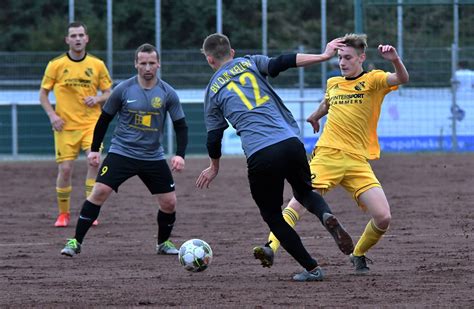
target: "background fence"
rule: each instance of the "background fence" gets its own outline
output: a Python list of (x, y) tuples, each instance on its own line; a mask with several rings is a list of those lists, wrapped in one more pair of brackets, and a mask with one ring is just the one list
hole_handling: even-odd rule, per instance
[[(474, 46), (473, 42), (474, 16), (474, 1), (435, 1), (381, 0), (353, 1), (354, 7), (343, 11), (335, 11), (330, 1), (313, 2), (295, 0), (295, 5), (314, 5), (323, 17), (324, 9), (335, 21), (337, 16), (344, 15), (352, 24), (346, 32), (360, 29), (369, 35), (366, 69), (377, 68), (392, 71), (391, 64), (386, 62), (377, 55), (376, 46), (380, 43), (387, 43), (397, 46), (410, 74), (410, 83), (399, 90), (388, 95), (383, 105), (379, 128), (379, 134), (383, 151), (474, 151)], [(0, 51), (0, 154), (53, 154), (53, 139), (48, 119), (39, 104), (38, 91), (43, 73), (48, 61), (64, 51)], [(168, 49), (163, 44), (161, 77), (178, 90), (190, 127), (190, 153), (205, 153), (205, 134), (202, 111), (203, 91), (213, 73), (197, 47), (182, 49)], [(311, 113), (323, 95), (322, 86), (326, 77), (335, 69), (330, 63), (323, 65), (316, 65), (310, 68), (289, 70), (271, 81), (299, 121), (308, 150), (312, 147), (318, 136), (313, 134), (309, 126), (304, 124), (305, 117)], [(133, 64), (134, 50), (119, 50), (113, 49), (112, 71), (115, 83), (127, 78), (136, 73)], [(294, 48), (264, 50), (271, 56), (286, 52), (301, 51), (320, 54), (320, 49), (299, 43), (295, 37)], [(241, 153), (239, 140), (229, 128), (224, 139), (224, 153)], [(459, 87), (457, 71), (460, 61), (468, 65), (461, 78), (467, 86)], [(253, 49), (237, 49), (237, 55), (262, 53), (258, 45)], [(327, 23), (321, 18), (321, 39), (325, 36), (325, 29), (332, 30), (331, 18)], [(174, 138), (169, 131), (164, 144), (168, 151), (172, 151)], [(105, 50), (90, 50), (93, 54), (105, 60), (110, 54)], [(231, 38), (245, 46), (245, 41), (235, 33)], [(269, 35), (268, 40), (285, 33), (273, 30)], [(270, 0), (267, 7), (271, 13), (273, 4)], [(107, 142), (112, 132), (112, 128), (108, 128)], [(254, 0), (250, 2), (254, 8), (259, 9)], [(431, 13), (434, 18), (420, 18)], [(205, 33), (211, 33), (216, 30), (211, 28)], [(301, 24), (309, 22), (302, 17)], [(257, 26), (255, 32), (264, 31)], [(222, 8), (226, 10), (226, 0)], [(224, 17), (224, 33), (226, 28)]]

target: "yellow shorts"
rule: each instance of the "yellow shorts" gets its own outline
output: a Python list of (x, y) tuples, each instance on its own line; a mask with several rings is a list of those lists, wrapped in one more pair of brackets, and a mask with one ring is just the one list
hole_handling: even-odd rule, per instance
[(81, 150), (83, 151), (90, 150), (93, 138), (94, 126), (93, 128), (80, 130), (54, 131), (55, 150), (56, 158), (56, 162), (59, 163), (64, 161), (75, 160), (78, 156)]
[(341, 150), (325, 147), (316, 147), (313, 151), (310, 162), (311, 175), (313, 188), (317, 189), (324, 194), (339, 184), (347, 191), (351, 194), (353, 198), (357, 201), (360, 207), (365, 208), (365, 206), (358, 202), (358, 198), (361, 194), (371, 188), (381, 186), (366, 158), (360, 155), (345, 152)]

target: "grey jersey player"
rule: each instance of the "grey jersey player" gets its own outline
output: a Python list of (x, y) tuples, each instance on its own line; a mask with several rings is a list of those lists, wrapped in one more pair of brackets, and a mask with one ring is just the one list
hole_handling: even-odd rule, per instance
[[(341, 46), (338, 40), (331, 41), (323, 55), (293, 54), (270, 58), (261, 55), (234, 58), (234, 52), (227, 37), (221, 34), (212, 34), (205, 39), (202, 49), (208, 63), (216, 72), (212, 78), (206, 90), (205, 109), (204, 113), (207, 130), (207, 145), (211, 165), (201, 173), (196, 182), (197, 187), (206, 189), (218, 174), (221, 152), (221, 142), (224, 130), (228, 127), (228, 120), (241, 138), (243, 148), (247, 158), (248, 178), (251, 193), (265, 222), (291, 256), (305, 269), (292, 278), (297, 281), (319, 281), (323, 279), (323, 273), (316, 260), (307, 252), (295, 230), (284, 219), (281, 211), (285, 179), (289, 182), (293, 190), (295, 198), (299, 201), (312, 213), (317, 216), (339, 244), (347, 251), (353, 246), (351, 237), (342, 227), (322, 197), (317, 193), (312, 191), (310, 171), (304, 146), (299, 137), (299, 130), (295, 120), (266, 79), (267, 76), (275, 77), (281, 72), (292, 67), (309, 65), (330, 59), (335, 53), (337, 47)], [(273, 263), (273, 251), (268, 246), (254, 252), (255, 257), (265, 264)]]
[[(113, 191), (118, 191), (119, 186), (131, 177), (137, 176), (141, 179), (155, 199), (159, 207), (157, 218), (158, 228), (158, 235), (156, 250), (158, 254), (178, 254), (176, 247), (169, 239), (175, 221), (176, 195), (172, 171), (179, 172), (183, 170), (185, 163), (184, 159), (187, 142), (187, 127), (184, 114), (178, 97), (174, 89), (165, 82), (159, 79), (156, 74), (160, 66), (159, 55), (155, 47), (149, 44), (142, 44), (135, 53), (135, 64), (138, 74), (118, 85), (114, 90), (105, 105), (95, 128), (91, 152), (88, 157), (90, 165), (99, 165), (100, 156), (99, 149), (110, 122), (118, 114), (118, 120), (114, 135), (109, 152), (101, 166), (93, 189), (91, 194), (84, 203), (79, 217), (74, 238), (69, 239), (61, 254), (72, 257), (80, 252), (83, 240), (93, 221), (98, 217), (101, 207)], [(171, 171), (164, 157), (163, 148), (161, 144), (167, 113), (171, 117), (176, 135), (177, 144), (176, 155), (171, 158)]]

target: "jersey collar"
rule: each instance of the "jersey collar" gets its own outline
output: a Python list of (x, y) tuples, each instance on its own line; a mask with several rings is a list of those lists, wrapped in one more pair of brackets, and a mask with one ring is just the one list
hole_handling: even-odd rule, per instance
[(363, 71), (362, 73), (355, 77), (345, 77), (346, 80), (355, 80), (362, 76), (363, 75), (367, 73), (367, 71)]
[(83, 58), (76, 60), (70, 57), (69, 52), (66, 52), (66, 54), (69, 59), (70, 60), (74, 62), (80, 62), (84, 60), (87, 56), (87, 52), (85, 53)]

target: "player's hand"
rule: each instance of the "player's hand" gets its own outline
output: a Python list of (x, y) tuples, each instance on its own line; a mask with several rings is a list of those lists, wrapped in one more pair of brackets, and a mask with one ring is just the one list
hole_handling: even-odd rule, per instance
[(184, 169), (185, 165), (185, 159), (180, 156), (173, 156), (171, 159), (171, 171), (181, 172)]
[(59, 117), (56, 113), (52, 112), (49, 116), (52, 127), (54, 131), (62, 131), (65, 123), (63, 119)]
[(98, 102), (97, 97), (93, 96), (89, 96), (85, 98), (84, 97), (84, 102), (87, 106), (91, 107), (95, 106)]
[(343, 39), (341, 38), (336, 38), (329, 42), (326, 46), (324, 53), (328, 59), (332, 58), (336, 53), (338, 49), (342, 48), (346, 46), (347, 45), (343, 43)]
[(211, 166), (202, 171), (196, 182), (196, 186), (201, 189), (205, 187), (205, 188), (209, 188), (209, 185), (217, 175), (218, 174), (218, 170)]
[(307, 118), (306, 121), (311, 124), (311, 125), (313, 128), (313, 133), (315, 133), (319, 132), (320, 128), (320, 126), (319, 119), (309, 118)]
[(379, 45), (378, 48), (378, 50), (382, 57), (387, 60), (392, 61), (396, 60), (400, 57), (399, 56), (395, 48), (396, 47), (394, 47), (390, 45)]
[(88, 155), (87, 157), (89, 165), (96, 167), (99, 166), (100, 162), (100, 152), (93, 152), (91, 151)]

